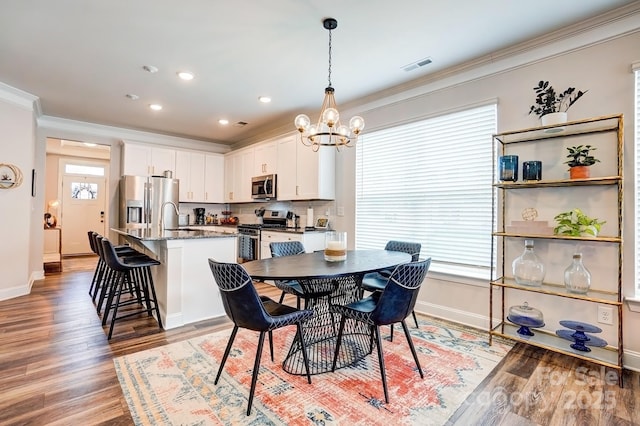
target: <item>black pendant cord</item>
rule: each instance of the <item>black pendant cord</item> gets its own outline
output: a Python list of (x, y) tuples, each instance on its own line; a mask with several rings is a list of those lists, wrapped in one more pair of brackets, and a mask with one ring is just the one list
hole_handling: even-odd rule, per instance
[(328, 87), (332, 87), (331, 79), (331, 75), (332, 55), (332, 32), (330, 28), (329, 30), (329, 41), (328, 62)]

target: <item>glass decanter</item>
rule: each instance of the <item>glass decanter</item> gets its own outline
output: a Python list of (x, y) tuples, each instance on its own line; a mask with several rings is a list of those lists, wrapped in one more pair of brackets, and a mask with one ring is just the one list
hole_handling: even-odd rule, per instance
[(525, 240), (525, 249), (521, 256), (515, 259), (512, 264), (513, 274), (515, 280), (517, 284), (537, 287), (541, 286), (545, 275), (545, 270), (544, 265), (534, 250), (534, 244), (533, 240)]
[(591, 274), (584, 265), (582, 259), (582, 253), (574, 253), (572, 264), (564, 271), (564, 283), (566, 288), (569, 292), (581, 294), (587, 293), (590, 288), (591, 278)]

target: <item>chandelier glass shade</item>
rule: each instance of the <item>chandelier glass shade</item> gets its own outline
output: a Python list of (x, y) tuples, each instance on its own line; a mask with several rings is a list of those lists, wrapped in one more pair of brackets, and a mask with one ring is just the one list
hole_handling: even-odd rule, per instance
[(357, 139), (364, 127), (364, 119), (359, 116), (355, 116), (350, 119), (348, 126), (341, 123), (334, 95), (334, 89), (331, 83), (331, 56), (332, 46), (331, 31), (337, 27), (337, 21), (332, 18), (328, 18), (323, 21), (323, 25), (325, 29), (329, 30), (329, 52), (328, 85), (325, 89), (325, 97), (320, 112), (319, 118), (316, 124), (312, 124), (310, 118), (305, 114), (300, 114), (295, 118), (294, 123), (296, 128), (300, 133), (301, 140), (304, 145), (313, 147), (314, 152), (318, 150), (320, 146), (334, 146), (339, 150), (342, 146), (350, 147), (354, 146)]

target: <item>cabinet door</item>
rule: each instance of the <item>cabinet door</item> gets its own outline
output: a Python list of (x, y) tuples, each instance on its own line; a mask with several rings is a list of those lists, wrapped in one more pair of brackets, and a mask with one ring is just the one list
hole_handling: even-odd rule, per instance
[(273, 174), (277, 173), (277, 169), (278, 157), (277, 159), (278, 145), (276, 141), (262, 144), (256, 146), (254, 150), (254, 176), (258, 176), (268, 174)]
[(205, 202), (210, 203), (224, 203), (224, 176), (225, 167), (224, 156), (220, 155), (206, 154), (205, 159), (204, 195)]
[(235, 158), (237, 154), (227, 154), (224, 158), (224, 202), (234, 202), (234, 188), (235, 166)]
[(277, 199), (282, 201), (293, 200), (297, 199), (297, 176), (296, 155), (298, 144), (301, 144), (297, 138), (293, 136), (289, 136), (278, 141), (277, 158), (278, 158), (277, 167), (278, 171), (277, 180)]
[(297, 146), (297, 159), (296, 163), (297, 168), (296, 172), (297, 188), (297, 199), (309, 199), (318, 198), (319, 170), (319, 164), (320, 152), (323, 148), (316, 152), (315, 153), (311, 147), (307, 147), (298, 142), (299, 146)]
[(190, 153), (185, 151), (176, 151), (176, 160), (175, 173), (174, 177), (179, 180), (179, 202), (189, 202), (191, 201), (189, 197), (190, 191), (190, 175), (189, 171), (190, 167)]
[(194, 202), (205, 202), (205, 160), (205, 154), (201, 153), (191, 152), (190, 155), (190, 199)]
[(171, 149), (164, 148), (152, 147), (151, 150), (150, 175), (162, 175), (166, 170), (175, 171), (176, 151)]
[(123, 145), (122, 158), (122, 175), (149, 176), (151, 172), (149, 167), (151, 159), (151, 147), (126, 143)]
[(234, 202), (251, 202), (251, 178), (253, 177), (254, 151), (251, 149), (239, 152), (234, 158), (233, 184), (234, 188)]

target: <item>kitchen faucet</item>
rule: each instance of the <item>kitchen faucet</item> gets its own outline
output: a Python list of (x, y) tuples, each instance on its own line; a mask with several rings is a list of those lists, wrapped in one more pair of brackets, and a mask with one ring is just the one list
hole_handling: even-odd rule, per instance
[(160, 217), (160, 229), (162, 232), (165, 228), (164, 219), (164, 213), (165, 207), (168, 203), (169, 204), (173, 207), (175, 212), (178, 217), (179, 215), (179, 211), (177, 206), (174, 202), (170, 201), (166, 201), (162, 203)]

